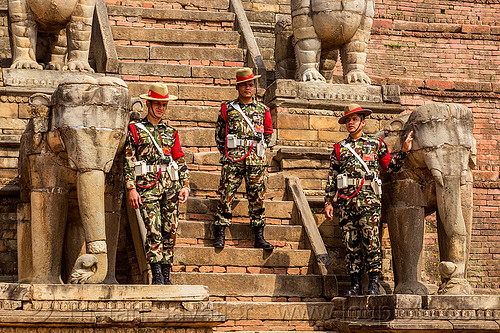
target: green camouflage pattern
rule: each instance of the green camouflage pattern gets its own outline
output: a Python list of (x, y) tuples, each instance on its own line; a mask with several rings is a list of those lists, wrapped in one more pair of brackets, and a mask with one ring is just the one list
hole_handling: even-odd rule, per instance
[[(268, 107), (255, 99), (249, 104), (238, 103), (238, 100), (226, 102), (227, 108), (227, 130), (228, 134), (234, 134), (240, 139), (254, 140), (254, 135), (252, 129), (243, 118), (239, 112), (231, 105), (231, 102), (237, 103), (245, 114), (254, 125), (260, 126), (264, 126), (265, 114)], [(217, 147), (221, 155), (220, 161), (221, 165), (230, 162), (225, 153), (226, 127), (226, 123), (222, 115), (222, 107), (216, 123), (215, 139)], [(262, 158), (257, 155), (255, 144), (246, 160), (246, 165), (266, 165), (267, 161), (265, 156)], [(249, 147), (235, 147), (227, 150), (229, 157), (234, 160), (242, 159), (247, 154)], [(270, 144), (271, 134), (263, 136), (266, 144)]]
[[(184, 157), (179, 157), (175, 160), (179, 167), (179, 181), (172, 181), (167, 172), (155, 173), (149, 173), (143, 176), (136, 177), (134, 167), (136, 161), (145, 161), (149, 165), (161, 165), (161, 156), (151, 140), (150, 135), (137, 127), (138, 141), (137, 146), (132, 134), (129, 130), (125, 146), (125, 164), (124, 171), (127, 189), (136, 188), (143, 202), (140, 208), (140, 212), (147, 231), (145, 243), (147, 258), (150, 263), (172, 263), (176, 232), (178, 224), (178, 194), (182, 187), (189, 187), (189, 172)], [(148, 121), (147, 117), (140, 121), (152, 134), (160, 147), (167, 147), (170, 152), (179, 138), (176, 130), (162, 121), (155, 126)]]
[[(330, 157), (330, 167), (325, 192), (325, 205), (337, 203), (341, 211), (340, 226), (342, 230), (344, 244), (346, 248), (346, 266), (349, 274), (361, 273), (364, 269), (368, 272), (380, 272), (382, 267), (381, 250), (379, 236), (379, 227), (381, 207), (381, 194), (375, 194), (371, 186), (362, 186), (356, 195), (354, 195), (360, 186), (352, 185), (338, 191), (340, 195), (348, 198), (337, 197), (337, 175), (346, 173), (349, 178), (365, 178), (367, 173), (361, 163), (346, 147), (340, 146), (340, 162), (334, 150)], [(350, 145), (365, 162), (372, 174), (380, 175), (381, 169), (380, 162), (385, 159), (386, 168), (384, 172), (396, 172), (401, 168), (407, 153), (401, 151), (390, 157), (386, 144), (375, 137), (364, 134), (358, 140), (354, 140), (349, 136), (343, 142)]]
[(340, 199), (339, 203), (341, 211), (341, 218), (339, 224), (341, 228), (343, 241), (346, 248), (346, 267), (349, 274), (358, 273), (363, 272), (363, 264), (367, 272), (381, 272), (382, 264), (381, 249), (379, 237), (379, 232), (380, 212), (381, 208), (380, 199), (373, 191), (367, 191), (357, 195), (351, 199)]
[(173, 255), (176, 238), (176, 233), (178, 225), (178, 191), (176, 185), (174, 187), (165, 191), (159, 200), (154, 196), (149, 196), (146, 192), (149, 190), (139, 189), (139, 193), (144, 200), (140, 208), (140, 212), (146, 228), (146, 232), (145, 250), (148, 262), (152, 263), (173, 264)]
[(215, 217), (215, 224), (227, 226), (231, 224), (232, 212), (232, 205), (237, 189), (241, 185), (243, 178), (245, 179), (247, 199), (248, 199), (250, 223), (253, 227), (265, 225), (265, 220), (263, 202), (266, 189), (266, 179), (267, 177), (265, 165), (246, 165), (245, 161), (222, 164), (220, 184), (218, 192), (220, 198)]

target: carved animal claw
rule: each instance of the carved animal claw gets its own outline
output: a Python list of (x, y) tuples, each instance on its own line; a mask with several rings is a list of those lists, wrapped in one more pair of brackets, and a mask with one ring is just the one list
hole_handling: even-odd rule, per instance
[(11, 66), (11, 68), (22, 69), (40, 69), (40, 71), (43, 67), (37, 63), (37, 62), (30, 59), (21, 59), (23, 60), (18, 60), (14, 62)]
[(72, 60), (74, 61), (69, 61), (66, 66), (63, 67), (63, 70), (76, 71), (85, 72), (89, 72), (93, 73), (94, 71), (86, 61), (76, 60)]
[(64, 64), (57, 62), (50, 62), (46, 65), (45, 69), (50, 70), (62, 70), (64, 68)]
[(371, 84), (371, 80), (370, 79), (363, 71), (359, 70), (353, 70), (346, 74), (345, 78), (345, 82), (348, 84), (360, 83), (363, 84)]
[(98, 259), (94, 255), (90, 254), (85, 254), (80, 256), (75, 263), (71, 277), (71, 284), (83, 284), (87, 282), (90, 277), (94, 275), (97, 269)]
[(325, 78), (314, 68), (309, 68), (305, 70), (304, 71), (300, 77), (299, 77), (301, 81), (305, 82), (312, 81), (320, 81), (324, 82), (325, 80)]

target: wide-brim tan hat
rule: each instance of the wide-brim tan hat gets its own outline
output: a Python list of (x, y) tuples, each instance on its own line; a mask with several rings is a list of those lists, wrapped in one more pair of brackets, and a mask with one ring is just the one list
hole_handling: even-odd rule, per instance
[(149, 86), (148, 94), (141, 94), (140, 97), (147, 100), (162, 101), (167, 101), (176, 100), (179, 98), (178, 97), (174, 95), (170, 95), (168, 92), (168, 87), (166, 84), (162, 83), (154, 83)]
[(236, 80), (235, 84), (237, 84), (249, 81), (254, 80), (262, 76), (260, 75), (254, 75), (252, 69), (247, 67), (243, 67), (245, 68), (238, 69), (236, 72)]
[(359, 114), (364, 114), (365, 116), (369, 116), (372, 112), (371, 110), (362, 108), (357, 104), (352, 104), (345, 106), (344, 110), (344, 114), (338, 121), (339, 124), (345, 124), (346, 122), (346, 118), (351, 115), (354, 114), (361, 113)]

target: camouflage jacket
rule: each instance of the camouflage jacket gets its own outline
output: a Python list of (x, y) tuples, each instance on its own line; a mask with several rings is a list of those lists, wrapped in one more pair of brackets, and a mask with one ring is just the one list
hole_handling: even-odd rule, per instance
[(165, 156), (170, 155), (179, 167), (179, 181), (173, 184), (167, 172), (156, 173), (151, 172), (143, 176), (136, 177), (134, 167), (136, 161), (144, 161), (149, 165), (162, 165), (161, 156), (147, 132), (135, 126), (137, 137), (137, 143), (134, 137), (134, 132), (131, 125), (138, 122), (131, 122), (128, 133), (125, 146), (125, 164), (124, 171), (126, 186), (127, 189), (136, 188), (136, 186), (143, 189), (157, 189), (161, 193), (168, 188), (174, 188), (179, 190), (181, 185), (189, 188), (189, 174), (180, 143), (178, 132), (172, 127), (161, 121), (155, 126), (145, 117), (140, 121), (153, 136), (158, 144), (163, 150)]
[(237, 103), (253, 124), (258, 134), (262, 133), (266, 144), (270, 144), (271, 135), (273, 132), (272, 122), (269, 108), (254, 98), (250, 104), (241, 104), (238, 100), (230, 101), (222, 104), (220, 113), (216, 125), (215, 138), (218, 149), (221, 155), (220, 162), (222, 164), (230, 163), (244, 158), (245, 164), (250, 165), (265, 165), (267, 161), (265, 156), (262, 158), (257, 155), (256, 143), (249, 153), (249, 147), (240, 146), (240, 147), (226, 149), (226, 140), (227, 134), (234, 134), (238, 139), (254, 140), (254, 134), (251, 128), (241, 115), (230, 103)]
[[(350, 152), (348, 148), (341, 146), (342, 142), (351, 146), (367, 165), (369, 170), (379, 176), (381, 169), (387, 172), (393, 172), (397, 171), (402, 167), (403, 161), (408, 153), (400, 151), (392, 157), (384, 140), (364, 134), (359, 139), (353, 140), (350, 136), (341, 142), (337, 143), (330, 157), (330, 164), (328, 177), (325, 192), (325, 204), (331, 204), (337, 192), (337, 174), (347, 174), (349, 178), (356, 178), (361, 179), (366, 177), (367, 172), (358, 159)], [(344, 196), (349, 196), (355, 193), (359, 186), (351, 185), (346, 188), (340, 190), (338, 193)], [(368, 186), (363, 186), (360, 192), (373, 190)], [(337, 157), (337, 153), (340, 158)]]

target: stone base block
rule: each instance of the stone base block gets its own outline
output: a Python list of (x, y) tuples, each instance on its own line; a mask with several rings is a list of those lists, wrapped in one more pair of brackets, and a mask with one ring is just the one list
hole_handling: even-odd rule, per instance
[(427, 333), (450, 332), (500, 332), (500, 296), (495, 295), (451, 296), (430, 295), (426, 296), (412, 295), (397, 295), (367, 296), (352, 297), (344, 299), (342, 309), (334, 312), (331, 319), (325, 322), (325, 327), (347, 333), (376, 332), (423, 332)]
[(11, 328), (18, 332), (30, 332), (36, 327), (43, 327), (52, 332), (97, 332), (105, 328), (117, 332), (129, 332), (131, 327), (146, 329), (150, 332), (186, 332), (186, 331), (199, 333), (212, 332), (212, 327), (227, 321), (225, 316), (213, 310), (212, 302), (208, 302), (208, 287), (196, 285), (187, 286), (177, 285), (168, 286), (134, 285), (38, 285), (0, 283), (0, 332)]
[(355, 103), (374, 112), (366, 120), (365, 132), (372, 135), (382, 129), (386, 122), (404, 110), (400, 103), (399, 86), (379, 86), (352, 84), (333, 84), (321, 82), (297, 82), (293, 80), (279, 79), (267, 88), (265, 95), (265, 102), (271, 109), (277, 144), (287, 146), (326, 147), (331, 146), (336, 142), (345, 138), (348, 134), (343, 125), (338, 124), (338, 120), (344, 113), (344, 107), (349, 104)]

